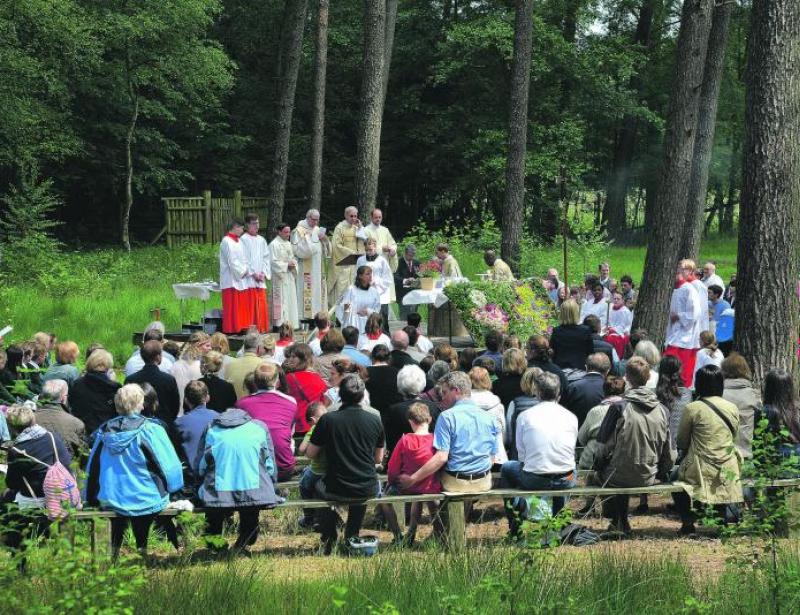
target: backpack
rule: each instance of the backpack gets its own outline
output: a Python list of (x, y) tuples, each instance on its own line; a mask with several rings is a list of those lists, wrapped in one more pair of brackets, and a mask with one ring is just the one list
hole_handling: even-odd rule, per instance
[[(48, 431), (52, 444), (56, 462), (50, 465), (28, 454), (24, 451), (12, 447), (13, 451), (31, 460), (48, 468), (43, 483), (43, 490), (45, 498), (45, 508), (48, 518), (52, 520), (61, 519), (67, 517), (69, 508), (78, 510), (82, 508), (81, 499), (76, 480), (65, 466), (60, 462), (53, 434)], [(27, 480), (23, 478), (32, 498), (37, 497)]]

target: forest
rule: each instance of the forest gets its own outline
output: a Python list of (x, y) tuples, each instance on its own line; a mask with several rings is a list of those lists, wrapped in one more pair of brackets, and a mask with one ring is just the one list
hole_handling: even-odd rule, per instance
[[(267, 196), (291, 221), (315, 204), (326, 219), (336, 220), (344, 206), (369, 200), (385, 209), (385, 222), (400, 236), (417, 221), (439, 227), (446, 220), (479, 217), (485, 212), (500, 220), (506, 204), (509, 117), (520, 69), (514, 66), (518, 6), (528, 15), (529, 79), (524, 155), (518, 158), (525, 188), (521, 232), (549, 241), (559, 230), (559, 203), (571, 198), (592, 213), (616, 241), (633, 242), (644, 237), (647, 206), (655, 197), (675, 62), (682, 4), (674, 0), (545, 0), (541, 2), (438, 0), (9, 0), (0, 7), (0, 195), (46, 184), (56, 201), (56, 217), (67, 224), (55, 232), (74, 243), (150, 242), (164, 222), (160, 196), (198, 194), (206, 188), (223, 195), (240, 188), (245, 194)], [(719, 67), (707, 89), (719, 88), (719, 108), (704, 111), (711, 114), (705, 227), (730, 233), (734, 226), (741, 187), (746, 39), (750, 9), (733, 1), (718, 6), (713, 18)], [(380, 55), (382, 84), (369, 83)], [(705, 91), (710, 107), (716, 107), (717, 93)]]

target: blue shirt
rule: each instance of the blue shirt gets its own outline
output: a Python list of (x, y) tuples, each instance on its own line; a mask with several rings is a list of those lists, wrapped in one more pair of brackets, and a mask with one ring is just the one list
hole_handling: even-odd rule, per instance
[(490, 358), (494, 361), (495, 367), (495, 374), (499, 376), (502, 372), (502, 368), (503, 362), (502, 357), (502, 353), (486, 350), (477, 357), (473, 362), (474, 367), (478, 363), (480, 359)]
[(213, 410), (209, 409), (204, 405), (200, 405), (182, 416), (177, 418), (174, 423), (174, 433), (182, 448), (188, 462), (192, 474), (196, 474), (197, 470), (195, 464), (200, 443), (201, 438), (205, 430), (212, 421), (220, 417), (219, 413)]
[(371, 366), (371, 362), (369, 358), (362, 352), (353, 346), (349, 345), (345, 345), (341, 353), (343, 355), (355, 362), (357, 364), (362, 366), (367, 367)]
[(493, 417), (469, 400), (460, 400), (451, 408), (441, 413), (436, 422), (433, 445), (436, 451), (448, 451), (448, 459), (445, 469), (453, 472), (478, 473), (489, 470), (492, 464), (491, 457), (497, 453), (498, 428)]
[(721, 299), (714, 305), (709, 300), (709, 307), (713, 312), (711, 320), (718, 322), (723, 312), (731, 307), (729, 302), (724, 300), (725, 299)]

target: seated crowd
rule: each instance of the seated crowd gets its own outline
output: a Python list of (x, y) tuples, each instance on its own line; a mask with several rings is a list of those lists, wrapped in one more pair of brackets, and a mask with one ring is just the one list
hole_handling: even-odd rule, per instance
[[(52, 518), (46, 502), (45, 477), (54, 461), (85, 468), (84, 504), (117, 513), (112, 522), (112, 547), (118, 553), (126, 526), (131, 525), (137, 548), (145, 550), (150, 527), (155, 523), (177, 547), (174, 526), (159, 514), (175, 500), (190, 499), (206, 510), (206, 533), (217, 536), (234, 511), (240, 517), (235, 548), (244, 550), (258, 539), (260, 511), (283, 501), (279, 481), (298, 480), (301, 498), (340, 502), (349, 509), (343, 538), (357, 538), (365, 516), (364, 500), (388, 494), (480, 493), (492, 489), (493, 471), (499, 473), (501, 488), (567, 491), (578, 483), (577, 469), (586, 470), (588, 484), (606, 487), (642, 487), (677, 479), (693, 487), (693, 496), (675, 494), (683, 534), (693, 533), (697, 507), (713, 506), (729, 521), (742, 500), (741, 461), (751, 456), (754, 426), (763, 415), (786, 456), (800, 453), (800, 418), (790, 375), (776, 369), (767, 375), (763, 396), (753, 387), (749, 366), (740, 354), (719, 355), (712, 332), (704, 333), (703, 361), (687, 388), (680, 358), (661, 354), (643, 330), (625, 332), (621, 340), (601, 336), (601, 315), (567, 297), (560, 302), (560, 324), (549, 337), (537, 335), (524, 342), (495, 332), (486, 336), (486, 350), (435, 345), (420, 331), (420, 315), (410, 312), (407, 326), (386, 336), (380, 314), (374, 314), (363, 337), (354, 327), (337, 328), (321, 313), (311, 343), (294, 342), (292, 328), (282, 326), (277, 339), (254, 332), (246, 333), (239, 356), (231, 356), (226, 336), (193, 333), (182, 348), (165, 341), (162, 323), (151, 323), (141, 345), (125, 363), (125, 384), (119, 384), (112, 356), (99, 344), (86, 349), (83, 373), (75, 365), (80, 349), (71, 341), (52, 346), (53, 336), (39, 336), (30, 344), (0, 350), (0, 393), (8, 407), (0, 416), (0, 440), (8, 456), (3, 537), (8, 547), (19, 547), (23, 528), (44, 533)], [(566, 497), (554, 497), (535, 508), (523, 497), (505, 501), (510, 533), (519, 536), (522, 521), (561, 510)], [(319, 531), (325, 553), (331, 552), (337, 540), (338, 516), (333, 508), (305, 509), (299, 525)], [(381, 505), (381, 513), (398, 541), (413, 542), (424, 508), (419, 502), (410, 509), (408, 532), (403, 538), (393, 507)], [(602, 508), (614, 532), (629, 535), (628, 496), (606, 499)], [(635, 299), (624, 281), (612, 297), (622, 310)], [(599, 302), (607, 286), (591, 281), (586, 287)], [(443, 531), (434, 502), (427, 503), (436, 533)], [(299, 469), (296, 455), (305, 455), (311, 463)], [(385, 467), (389, 478), (383, 486), (378, 472)], [(19, 513), (27, 508), (28, 522), (21, 522)]]

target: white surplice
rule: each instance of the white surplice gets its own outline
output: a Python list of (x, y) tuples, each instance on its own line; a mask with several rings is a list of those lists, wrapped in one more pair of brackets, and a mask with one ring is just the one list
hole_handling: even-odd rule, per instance
[(271, 288), (271, 307), (270, 314), (272, 318), (273, 325), (277, 326), (284, 322), (289, 322), (295, 327), (299, 326), (295, 270), (289, 269), (289, 263), (295, 261), (291, 242), (285, 240), (277, 235), (269, 245), (271, 260), (272, 283)]
[[(352, 326), (357, 328), (360, 334), (364, 334), (366, 324), (369, 314), (380, 311), (380, 295), (377, 289), (372, 286), (366, 290), (361, 289), (352, 284), (344, 293), (336, 309), (337, 316), (341, 323), (343, 328), (347, 326)], [(362, 309), (366, 309), (366, 314), (362, 316), (358, 314)], [(348, 305), (349, 310), (345, 310), (345, 305)]]
[(381, 304), (388, 304), (392, 302), (392, 292), (394, 288), (394, 280), (392, 271), (389, 263), (386, 258), (379, 254), (373, 261), (369, 261), (366, 255), (359, 257), (356, 264), (357, 268), (364, 265), (369, 266), (372, 270), (372, 285), (379, 291)]
[[(271, 279), (270, 249), (265, 238), (260, 235), (251, 235), (245, 232), (240, 239), (248, 266), (249, 274), (263, 273), (267, 279)], [(267, 286), (266, 281), (258, 281), (251, 275), (247, 275), (246, 282), (248, 288), (260, 288), (265, 289)]]

